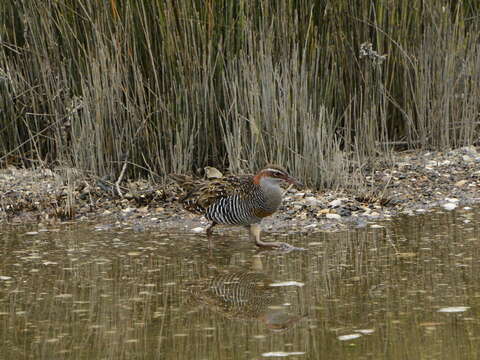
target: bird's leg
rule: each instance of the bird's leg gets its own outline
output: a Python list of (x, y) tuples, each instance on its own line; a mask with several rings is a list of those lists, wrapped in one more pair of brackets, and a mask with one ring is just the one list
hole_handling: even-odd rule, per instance
[(259, 247), (264, 248), (270, 248), (287, 251), (296, 250), (305, 250), (305, 249), (292, 246), (287, 243), (279, 242), (265, 242), (261, 241), (260, 236), (261, 232), (261, 228), (260, 224), (251, 224), (250, 227), (249, 231), (250, 235), (250, 238), (254, 240), (256, 245)]
[(213, 230), (212, 231), (213, 227), (217, 224), (215, 222), (211, 222), (213, 223), (208, 227), (207, 226), (206, 233), (209, 238), (212, 234)]
[(212, 248), (213, 246), (212, 239), (211, 239), (213, 231), (212, 229), (216, 224), (217, 223), (213, 222), (212, 223), (208, 228), (207, 226), (206, 232), (209, 243), (209, 248)]
[(261, 232), (261, 228), (260, 224), (251, 224), (249, 228), (250, 239), (254, 240), (256, 245), (260, 247), (264, 247), (269, 245), (268, 244), (264, 242), (261, 241), (260, 236)]

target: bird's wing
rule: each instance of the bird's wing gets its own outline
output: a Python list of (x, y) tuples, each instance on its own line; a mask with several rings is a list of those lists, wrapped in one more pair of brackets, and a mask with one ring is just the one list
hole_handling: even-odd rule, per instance
[(250, 175), (244, 175), (240, 176), (229, 176), (219, 179), (204, 182), (204, 183), (188, 192), (181, 200), (186, 210), (196, 213), (203, 214), (210, 205), (223, 198), (229, 197), (238, 194), (242, 195), (248, 193), (250, 187), (253, 186), (253, 177)]

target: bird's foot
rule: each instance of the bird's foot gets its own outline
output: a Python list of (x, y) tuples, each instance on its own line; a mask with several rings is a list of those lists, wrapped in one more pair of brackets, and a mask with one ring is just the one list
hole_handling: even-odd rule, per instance
[(275, 250), (284, 252), (299, 251), (303, 251), (307, 250), (305, 248), (297, 247), (291, 245), (287, 243), (281, 242), (257, 242), (256, 244), (260, 249), (265, 250)]

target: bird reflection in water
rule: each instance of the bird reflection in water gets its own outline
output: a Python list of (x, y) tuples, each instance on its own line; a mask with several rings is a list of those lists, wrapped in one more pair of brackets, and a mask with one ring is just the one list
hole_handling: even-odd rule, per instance
[(260, 256), (254, 256), (254, 267), (250, 270), (240, 270), (224, 271), (216, 274), (208, 279), (200, 280), (190, 284), (189, 289), (191, 296), (196, 303), (228, 318), (234, 320), (258, 320), (265, 324), (267, 328), (275, 332), (284, 331), (292, 327), (307, 315), (299, 314), (285, 299), (287, 291), (285, 286), (272, 286), (273, 281), (261, 271), (262, 265)]

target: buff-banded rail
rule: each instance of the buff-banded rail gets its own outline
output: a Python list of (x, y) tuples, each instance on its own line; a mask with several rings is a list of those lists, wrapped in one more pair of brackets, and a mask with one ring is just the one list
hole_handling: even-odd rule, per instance
[(237, 225), (249, 227), (250, 238), (254, 240), (257, 246), (287, 250), (296, 249), (290, 245), (280, 242), (265, 242), (261, 240), (261, 220), (272, 215), (277, 211), (281, 203), (284, 192), (280, 185), (285, 182), (299, 187), (303, 186), (299, 181), (290, 175), (283, 167), (275, 165), (268, 165), (254, 175), (232, 175), (210, 180), (198, 181), (184, 181), (182, 177), (174, 176), (174, 180), (188, 192), (180, 199), (186, 211), (202, 215), (208, 220), (212, 222), (205, 232), (210, 239), (213, 227), (217, 225)]

